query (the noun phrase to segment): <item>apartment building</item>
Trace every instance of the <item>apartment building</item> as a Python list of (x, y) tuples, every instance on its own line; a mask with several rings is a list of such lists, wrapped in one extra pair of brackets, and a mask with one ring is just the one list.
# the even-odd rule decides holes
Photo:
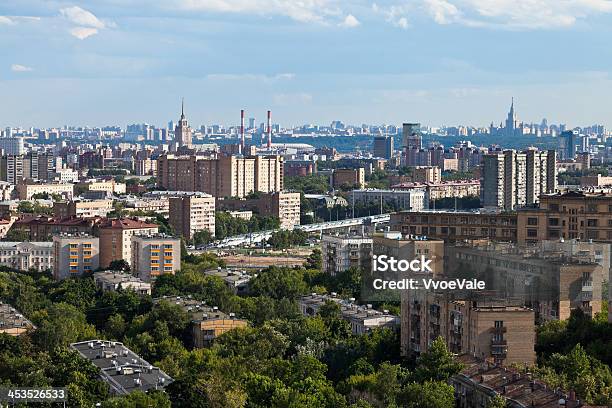
[(361, 235), (323, 235), (321, 242), (323, 266), (322, 270), (327, 273), (333, 276), (346, 270), (353, 266), (364, 270), (371, 270), (373, 238)]
[(300, 225), (300, 193), (294, 192), (273, 192), (275, 193), (261, 194), (256, 198), (238, 199), (217, 199), (216, 205), (219, 210), (234, 211), (251, 211), (263, 216), (267, 216), (276, 217), (280, 219), (281, 228), (286, 229), (293, 229), (295, 225)]
[(426, 193), (424, 189), (406, 190), (367, 189), (366, 189), (351, 190), (349, 201), (352, 203), (364, 205), (379, 205), (386, 204), (398, 210), (419, 211), (429, 208), (429, 201)]
[(253, 157), (225, 156), (215, 157), (193, 155), (189, 156), (176, 156), (171, 154), (159, 156), (157, 164), (158, 168), (158, 186), (168, 190), (181, 191), (196, 191), (208, 193), (216, 197), (235, 197), (242, 198), (252, 192), (257, 191), (265, 193), (283, 191), (283, 173), (284, 159), (280, 156), (257, 156)]
[(0, 265), (23, 271), (34, 270), (41, 272), (53, 269), (53, 247), (52, 242), (0, 242)]
[(394, 151), (394, 140), (392, 136), (376, 136), (373, 140), (373, 156), (386, 159), (390, 159), (393, 155)]
[(373, 254), (378, 256), (385, 255), (400, 260), (402, 259), (410, 261), (425, 256), (427, 260), (431, 260), (430, 266), (432, 270), (432, 278), (444, 275), (444, 241), (439, 239), (435, 239), (419, 236), (403, 236), (400, 232), (394, 231), (381, 233), (374, 233), (372, 236), (372, 242)]
[(191, 320), (192, 325), (192, 329), (191, 333), (192, 337), (193, 347), (198, 348), (209, 347), (214, 341), (214, 340), (227, 331), (238, 328), (243, 328), (248, 326), (248, 321), (237, 318), (234, 313), (226, 313), (222, 312), (215, 306), (207, 306), (205, 302), (193, 299), (190, 297), (173, 297), (168, 296), (153, 300), (156, 305), (163, 301), (180, 306), (187, 312)]
[(74, 185), (69, 183), (37, 183), (29, 181), (25, 181), (15, 185), (19, 200), (31, 200), (34, 195), (43, 194), (54, 195), (58, 195), (65, 199), (71, 200), (74, 194)]
[(541, 194), (552, 193), (556, 192), (556, 160), (555, 151), (540, 152), (532, 148), (523, 152), (517, 152), (513, 150), (508, 150), (501, 152), (496, 152), (484, 155), (481, 170), (481, 199), (483, 206), (508, 210), (512, 210), (537, 203)]
[(159, 276), (163, 274), (173, 274), (181, 269), (181, 246), (180, 239), (159, 234), (150, 235), (132, 235), (131, 240), (131, 262), (132, 274), (145, 282), (149, 282), (153, 281)]
[(169, 221), (175, 232), (179, 235), (191, 240), (196, 232), (206, 230), (210, 232), (213, 237), (215, 234), (215, 198), (209, 194), (203, 193), (186, 193), (178, 196), (169, 198)]
[(371, 304), (363, 305), (359, 305), (355, 303), (355, 299), (351, 299), (345, 300), (338, 297), (336, 293), (332, 293), (329, 295), (322, 295), (314, 293), (307, 296), (301, 297), (298, 302), (298, 306), (304, 316), (314, 316), (319, 312), (320, 308), (328, 302), (337, 303), (340, 307), (340, 313), (342, 318), (350, 323), (352, 333), (359, 335), (365, 334), (377, 328), (389, 328), (396, 329), (400, 323), (400, 318), (390, 313), (386, 310), (380, 311), (373, 309)]
[(77, 235), (63, 234), (53, 236), (53, 275), (55, 280), (62, 280), (67, 278), (80, 276), (86, 273), (91, 273), (100, 267), (100, 242), (98, 238), (90, 235)]
[(425, 190), (426, 193), (429, 200), (435, 200), (445, 198), (478, 197), (480, 196), (480, 180), (459, 180), (455, 181), (443, 181), (435, 183), (409, 182), (404, 182), (390, 186), (394, 190)]
[(120, 195), (126, 193), (126, 184), (117, 182), (113, 178), (106, 180), (98, 180), (94, 179), (90, 180), (86, 180), (78, 183), (76, 185), (78, 189), (90, 192), (105, 192), (109, 195)]
[(404, 355), (418, 354), (427, 350), (433, 341), (439, 337), (444, 339), (450, 351), (457, 354), (469, 353), (483, 359), (489, 359), (499, 364), (508, 365), (515, 363), (532, 365), (535, 361), (535, 320), (534, 311), (523, 306), (508, 304), (508, 300), (491, 299), (479, 294), (473, 294), (471, 298), (460, 300), (453, 299), (451, 294), (421, 290), (402, 295), (401, 312), (401, 350)]
[(105, 200), (81, 200), (57, 201), (53, 203), (53, 213), (55, 218), (81, 217), (83, 218), (100, 217), (106, 217), (109, 212), (113, 211), (113, 201), (104, 199)]
[(50, 241), (55, 234), (93, 234), (102, 221), (102, 219), (97, 217), (93, 218), (80, 218), (74, 217), (61, 219), (45, 216), (35, 215), (37, 216), (24, 216), (13, 223), (10, 229), (27, 234), (30, 241)]
[(31, 321), (26, 318), (13, 307), (0, 301), (0, 334), (6, 334), (10, 336), (19, 336), (35, 329), (36, 328)]
[(342, 168), (334, 169), (331, 177), (332, 183), (332, 187), (337, 190), (343, 186), (347, 186), (351, 188), (357, 188), (361, 189), (365, 188), (365, 168), (360, 167), (358, 168)]
[(120, 271), (103, 271), (94, 273), (94, 280), (96, 287), (100, 290), (105, 292), (110, 291), (127, 290), (131, 290), (140, 295), (151, 295), (151, 284), (144, 281), (137, 277)]
[(404, 235), (416, 235), (442, 239), (448, 242), (453, 242), (468, 239), (485, 238), (502, 241), (517, 241), (517, 213), (493, 213), (485, 211), (429, 211), (417, 212), (413, 211), (406, 211), (390, 214), (390, 225), (392, 230), (399, 231)]
[(109, 219), (104, 222), (97, 228), (100, 244), (100, 267), (107, 268), (113, 260), (126, 260), (129, 264), (132, 260), (132, 244), (131, 237), (135, 235), (152, 235), (158, 233), (158, 225), (144, 222), (132, 219)]
[(417, 166), (412, 168), (412, 179), (414, 182), (427, 183), (440, 183), (442, 180), (441, 169), (437, 166)]
[(485, 281), (487, 290), (494, 291), (499, 297), (522, 299), (522, 303), (533, 309), (538, 321), (559, 320), (568, 319), (573, 309), (581, 309), (586, 315), (593, 316), (601, 310), (602, 296), (602, 284), (609, 274), (609, 269), (604, 271), (604, 266), (586, 259), (573, 257), (567, 254), (536, 252), (508, 243), (493, 243), (486, 241), (473, 241), (447, 247), (447, 273), (451, 276), (463, 275), (468, 270), (473, 276)]
[(546, 240), (570, 239), (589, 240), (604, 242), (612, 242), (612, 194), (608, 193), (569, 192), (562, 194), (550, 194), (541, 196), (539, 208), (531, 208), (519, 212), (517, 222), (519, 243), (528, 243)]

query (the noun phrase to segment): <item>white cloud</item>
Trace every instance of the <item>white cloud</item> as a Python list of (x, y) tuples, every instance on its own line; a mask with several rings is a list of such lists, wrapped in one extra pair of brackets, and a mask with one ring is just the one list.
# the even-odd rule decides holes
[(16, 72), (28, 72), (33, 71), (33, 68), (31, 67), (19, 64), (14, 64), (12, 65), (11, 66), (11, 71)]
[(13, 20), (10, 18), (6, 16), (0, 16), (0, 25), (10, 25), (14, 24)]
[(414, 5), (407, 2), (404, 3), (393, 5), (387, 7), (383, 6), (379, 6), (376, 2), (372, 4), (372, 10), (374, 13), (382, 15), (387, 22), (396, 27), (404, 29), (408, 29), (410, 26), (409, 21), (407, 17), (411, 12), (414, 12)]
[(461, 14), (456, 6), (445, 0), (425, 0), (425, 5), (431, 15), (436, 23), (441, 24), (449, 24), (453, 22), (457, 21)]
[(326, 19), (331, 16), (337, 16), (341, 14), (340, 9), (335, 4), (337, 0), (176, 0), (181, 8), (189, 10), (196, 10), (212, 12), (231, 13), (246, 13), (264, 15), (282, 15), (301, 22), (326, 22)]
[(80, 27), (74, 27), (69, 31), (71, 35), (81, 40), (83, 40), (98, 33), (98, 31), (96, 28)]
[(95, 28), (100, 29), (105, 28), (105, 24), (100, 20), (92, 13), (77, 6), (60, 9), (60, 14), (76, 25)]
[(302, 105), (309, 104), (313, 101), (313, 96), (308, 93), (282, 93), (273, 95), (273, 103), (276, 105), (288, 106), (293, 105)]
[(348, 14), (345, 18), (339, 25), (339, 26), (347, 28), (353, 28), (358, 26), (361, 24), (357, 18), (351, 14)]

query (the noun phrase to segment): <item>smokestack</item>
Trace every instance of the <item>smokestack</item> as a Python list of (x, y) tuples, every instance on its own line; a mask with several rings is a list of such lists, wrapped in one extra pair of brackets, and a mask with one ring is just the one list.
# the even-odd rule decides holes
[(240, 147), (240, 153), (243, 154), (244, 154), (245, 148), (245, 142), (244, 123), (244, 109), (242, 109), (241, 112), (241, 117), (240, 134), (241, 138)]
[(271, 112), (269, 109), (267, 112), (268, 139), (267, 144), (268, 151), (269, 150), (271, 149), (272, 139), (272, 129), (271, 116)]

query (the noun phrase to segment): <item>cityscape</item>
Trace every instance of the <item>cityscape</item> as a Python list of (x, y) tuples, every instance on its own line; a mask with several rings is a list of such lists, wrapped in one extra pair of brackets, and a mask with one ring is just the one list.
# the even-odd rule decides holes
[[(585, 92), (558, 98), (549, 86), (572, 70), (592, 73), (582, 60), (563, 62), (566, 70), (548, 70), (548, 82), (510, 85), (504, 70), (522, 71), (528, 83), (546, 60), (535, 58), (529, 67), (514, 65), (531, 54), (530, 39), (538, 46), (558, 34), (577, 55), (584, 55), (565, 30), (587, 37), (608, 30), (600, 22), (612, 9), (608, 2), (535, 2), (516, 0), (516, 9), (501, 2), (426, 1), (372, 4), (329, 1), (178, 1), (135, 5), (122, 1), (68, 2), (32, 2), (25, 5), (10, 1), (0, 7), (0, 40), (15, 63), (10, 65), (0, 116), (0, 406), (144, 408), (612, 408), (612, 123), (584, 111), (602, 112), (597, 93), (584, 78)], [(387, 91), (368, 115), (353, 89), (339, 90), (335, 84), (365, 74), (353, 69), (361, 62), (373, 83), (392, 75), (400, 89), (403, 78), (385, 65), (369, 65), (382, 41), (373, 46), (367, 37), (393, 39), (405, 34), (464, 38), (483, 31), (512, 50), (525, 47), (506, 62), (473, 59), (485, 88), (491, 75), (502, 87), (478, 94), (478, 103), (469, 104), (473, 91), (427, 114), (411, 107), (419, 101), (430, 110), (430, 92), (409, 91), (409, 102)], [(326, 58), (335, 46), (350, 46), (359, 53), (343, 80), (311, 65), (312, 53), (285, 44), (308, 33)], [(23, 47), (37, 50), (37, 38), (52, 50), (62, 44), (71, 49), (71, 72), (51, 63), (64, 59), (40, 49), (41, 57), (31, 61), (11, 41), (27, 32)], [(243, 79), (289, 93), (289, 81), (311, 72), (309, 97), (260, 96)], [(227, 93), (203, 93), (182, 83), (199, 63), (208, 79), (227, 82)], [(259, 63), (266, 74), (208, 73), (208, 51), (219, 53), (213, 63), (226, 68), (228, 56), (247, 69)], [(101, 59), (110, 43), (121, 53), (134, 46), (133, 71), (109, 53)], [(84, 99), (68, 79), (108, 86), (107, 94), (88, 90)], [(465, 65), (440, 59), (450, 81)], [(489, 41), (480, 34), (462, 47), (468, 54)], [(304, 68), (296, 74), (278, 74), (295, 57)], [(56, 103), (46, 102), (49, 79), (57, 80)], [(274, 38), (257, 52), (246, 46), (272, 33)], [(172, 60), (159, 66), (150, 40)], [(429, 48), (409, 56), (428, 68)], [(149, 92), (152, 79), (161, 83), (156, 99)], [(423, 76), (423, 86), (442, 93), (435, 83)], [(140, 52), (152, 54), (145, 65), (138, 65)], [(144, 93), (123, 94), (138, 82)], [(329, 57), (325, 69), (341, 69)], [(346, 42), (351, 31), (363, 42)], [(385, 30), (367, 28), (384, 21)], [(234, 39), (237, 50), (225, 50)], [(209, 41), (196, 47), (194, 38)]]

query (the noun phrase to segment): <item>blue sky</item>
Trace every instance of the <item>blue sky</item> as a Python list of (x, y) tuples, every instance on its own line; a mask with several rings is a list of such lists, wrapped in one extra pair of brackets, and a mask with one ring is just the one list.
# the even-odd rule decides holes
[(610, 103), (612, 54), (612, 0), (346, 0), (100, 0), (78, 1), (38, 0), (1, 0), (0, 9), (0, 126), (26, 126), (97, 125), (145, 122), (161, 125), (177, 116), (181, 97), (185, 97), (187, 115), (193, 125), (217, 123), (236, 124), (242, 107), (260, 123), (267, 109), (272, 109), (274, 122), (287, 126), (308, 123), (328, 123), (336, 118), (352, 124), (415, 121), (434, 126), (464, 124), (483, 126), (503, 120), (513, 95), (520, 120), (539, 122), (543, 117), (572, 126), (599, 123), (612, 126)]

